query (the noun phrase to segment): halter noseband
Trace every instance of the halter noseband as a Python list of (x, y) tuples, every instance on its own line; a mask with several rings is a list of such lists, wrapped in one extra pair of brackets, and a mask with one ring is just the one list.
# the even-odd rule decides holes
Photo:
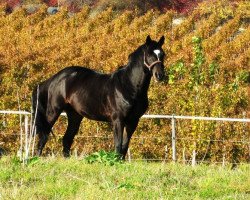
[(159, 60), (159, 58), (157, 55), (158, 60), (156, 61), (155, 61), (149, 65), (146, 63), (145, 50), (144, 53), (144, 64), (149, 70), (150, 71), (151, 71), (155, 64), (159, 63), (163, 63)]

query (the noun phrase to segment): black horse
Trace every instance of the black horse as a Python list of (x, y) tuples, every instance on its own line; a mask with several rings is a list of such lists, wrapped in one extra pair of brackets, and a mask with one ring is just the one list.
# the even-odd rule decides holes
[(151, 40), (150, 36), (147, 36), (146, 42), (129, 55), (129, 61), (127, 65), (118, 69), (114, 73), (108, 74), (102, 74), (87, 68), (76, 66), (67, 67), (39, 85), (39, 89), (35, 88), (33, 92), (33, 110), (36, 111), (36, 105), (38, 105), (35, 123), (39, 139), (38, 144), (38, 155), (40, 156), (53, 126), (61, 113), (65, 110), (68, 120), (68, 126), (65, 134), (63, 138), (63, 153), (65, 157), (70, 156), (70, 149), (83, 117), (94, 120), (111, 122), (113, 126), (114, 134), (115, 149), (117, 153), (121, 154), (124, 160), (126, 155), (131, 137), (137, 127), (139, 119), (145, 112), (148, 107), (148, 98), (147, 93), (152, 75), (156, 81), (162, 80), (164, 76), (164, 67), (163, 62), (165, 53), (162, 48), (164, 41), (163, 35), (158, 42)]

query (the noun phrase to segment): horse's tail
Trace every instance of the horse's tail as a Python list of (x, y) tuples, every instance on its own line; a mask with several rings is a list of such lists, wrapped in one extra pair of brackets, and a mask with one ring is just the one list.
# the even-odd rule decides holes
[(35, 117), (35, 115), (37, 111), (37, 109), (36, 111), (37, 107), (38, 101), (37, 103), (38, 99), (38, 90), (39, 86), (37, 86), (33, 89), (32, 94), (32, 100), (31, 98), (32, 102), (32, 114), (31, 112), (32, 116), (33, 120), (34, 119), (34, 123), (36, 121), (34, 117)]
[(36, 123), (36, 119), (38, 111), (39, 109), (39, 111), (43, 110), (43, 106), (42, 106), (40, 101), (39, 100), (39, 85), (37, 85), (32, 92), (32, 117), (35, 123)]
[[(38, 129), (39, 120), (37, 120), (41, 117), (38, 115), (41, 115), (41, 108), (42, 108), (40, 104), (39, 97), (39, 85), (38, 85), (33, 89), (32, 94), (32, 116), (33, 122), (35, 126), (36, 129)], [(38, 133), (41, 130), (37, 130)]]
[(50, 131), (47, 120), (46, 116), (47, 98), (47, 92), (48, 92), (46, 87), (43, 87), (45, 86), (41, 84), (34, 88), (33, 92), (32, 93), (32, 113), (33, 123), (34, 123), (38, 133), (44, 132), (48, 132)]

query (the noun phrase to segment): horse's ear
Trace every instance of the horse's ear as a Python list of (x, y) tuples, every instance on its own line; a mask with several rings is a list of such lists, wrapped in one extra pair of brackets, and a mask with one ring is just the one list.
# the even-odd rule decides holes
[(129, 64), (132, 60), (132, 54), (133, 53), (129, 54), (128, 59)]
[(148, 35), (146, 39), (146, 45), (149, 45), (152, 41), (149, 35)]
[(159, 45), (162, 46), (164, 44), (165, 38), (163, 35), (158, 42)]

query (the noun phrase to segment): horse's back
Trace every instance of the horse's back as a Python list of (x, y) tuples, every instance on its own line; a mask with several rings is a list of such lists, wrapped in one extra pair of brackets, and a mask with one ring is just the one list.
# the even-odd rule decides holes
[(47, 104), (51, 106), (47, 108), (47, 112), (54, 112), (53, 109), (65, 110), (65, 108), (69, 106), (73, 108), (77, 113), (85, 117), (92, 119), (103, 121), (108, 121), (106, 111), (107, 99), (108, 93), (112, 93), (112, 89), (106, 85), (110, 85), (110, 75), (99, 73), (93, 70), (84, 67), (72, 66), (63, 69), (49, 79), (40, 84), (42, 91), (47, 91), (47, 96), (48, 102)]
[[(67, 84), (65, 86), (71, 87), (75, 86), (70, 84), (70, 83), (75, 82), (85, 82), (85, 80), (97, 77), (101, 75), (102, 75), (88, 68), (77, 66), (70, 66), (72, 67), (67, 67), (63, 69), (48, 79), (44, 81), (39, 84), (39, 90), (41, 93), (46, 92), (49, 90), (54, 89), (54, 87), (59, 88), (60, 88), (58, 84)], [(35, 91), (37, 87), (33, 90)]]

